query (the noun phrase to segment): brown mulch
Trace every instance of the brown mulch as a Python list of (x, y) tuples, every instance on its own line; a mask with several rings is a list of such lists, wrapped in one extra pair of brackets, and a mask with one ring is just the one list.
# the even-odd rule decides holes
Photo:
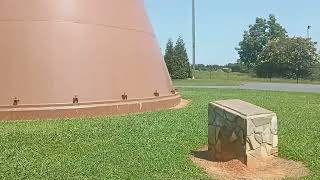
[(208, 156), (207, 147), (205, 147), (199, 151), (193, 152), (193, 155), (191, 157), (192, 161), (202, 168), (206, 170), (207, 174), (211, 177), (215, 179), (224, 180), (236, 180), (240, 179), (255, 180), (269, 180), (289, 178), (294, 178), (292, 179), (308, 176), (310, 171), (300, 162), (291, 161), (275, 157), (256, 159), (258, 158), (248, 158), (248, 165), (245, 165), (241, 162), (237, 160), (233, 160), (228, 162), (213, 162), (208, 160)]

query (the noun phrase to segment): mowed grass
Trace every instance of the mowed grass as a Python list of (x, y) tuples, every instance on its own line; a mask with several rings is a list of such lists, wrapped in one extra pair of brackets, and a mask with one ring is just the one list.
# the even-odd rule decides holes
[(182, 89), (183, 98), (192, 100), (191, 105), (185, 109), (164, 111), (119, 117), (108, 118), (104, 117), (98, 118), (73, 120), (20, 122), (0, 122), (0, 179), (143, 179), (208, 179), (204, 171), (193, 164), (189, 158), (191, 152), (207, 144), (207, 104), (211, 101), (226, 99), (241, 99), (269, 109), (278, 113), (279, 119), (280, 153), (281, 157), (305, 162), (312, 172), (308, 179), (320, 179), (320, 94), (291, 93), (241, 90), (187, 89)]
[[(256, 82), (269, 83), (271, 79), (265, 78), (261, 78), (253, 77), (252, 75), (244, 73), (239, 73), (235, 72), (229, 73), (216, 71), (212, 71), (211, 73), (207, 71), (196, 71), (195, 76), (196, 80), (175, 80), (173, 81), (175, 86), (237, 86), (243, 83), (252, 82)], [(296, 83), (296, 80), (292, 79), (272, 78), (272, 83)], [(320, 84), (320, 82), (318, 81), (303, 80), (299, 80), (299, 83), (310, 84)]]

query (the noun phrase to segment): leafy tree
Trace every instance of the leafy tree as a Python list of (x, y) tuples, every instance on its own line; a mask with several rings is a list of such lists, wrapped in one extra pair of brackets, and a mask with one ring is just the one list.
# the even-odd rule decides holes
[(298, 83), (299, 78), (305, 78), (311, 75), (311, 67), (315, 65), (318, 61), (318, 55), (316, 51), (315, 43), (308, 39), (298, 37), (292, 38), (283, 38), (275, 39), (269, 42), (266, 46), (262, 52), (259, 57), (259, 63), (257, 67), (257, 72), (270, 78), (271, 79), (275, 74), (281, 76), (286, 76), (290, 78), (296, 78)]
[(164, 57), (165, 61), (166, 64), (169, 72), (171, 75), (173, 72), (173, 67), (174, 59), (173, 61), (174, 51), (174, 44), (172, 40), (173, 39), (169, 39), (167, 43)]
[(285, 57), (287, 52), (286, 47), (284, 43), (283, 44), (284, 40), (283, 38), (279, 38), (270, 41), (263, 50), (258, 57), (259, 59), (256, 71), (259, 78), (260, 77), (265, 77), (270, 78), (270, 82), (275, 75), (281, 75), (282, 70), (286, 67), (285, 62)]
[(256, 18), (256, 21), (254, 25), (249, 25), (249, 30), (244, 32), (243, 39), (239, 44), (239, 47), (235, 49), (237, 50), (240, 57), (240, 61), (250, 68), (256, 68), (258, 64), (260, 64), (259, 60), (262, 60), (258, 58), (260, 54), (263, 50), (269, 41), (278, 38), (282, 38), (287, 37), (287, 33), (285, 29), (278, 23), (275, 16), (270, 14), (268, 22), (266, 19), (260, 18)]
[(269, 40), (275, 40), (273, 39), (288, 37), (287, 35), (287, 31), (278, 23), (276, 18), (275, 15), (269, 15), (269, 19), (267, 23), (268, 27), (268, 36)]
[(268, 41), (267, 30), (267, 23), (265, 19), (260, 18), (256, 18), (256, 21), (254, 25), (249, 25), (249, 30), (244, 32), (243, 40), (239, 43), (239, 48), (237, 48), (237, 50), (239, 54), (241, 62), (242, 62), (249, 67), (252, 68), (257, 64), (258, 57), (260, 53), (261, 52)]
[(310, 68), (319, 62), (318, 57), (316, 46), (316, 43), (311, 41), (311, 39), (308, 39), (300, 37), (295, 37), (293, 38), (287, 38), (283, 39), (285, 40), (284, 44), (286, 47), (286, 60), (288, 64), (288, 69), (291, 74), (296, 78), (298, 84), (300, 78), (305, 78), (310, 76), (312, 72)]
[(182, 37), (180, 36), (178, 39), (174, 48), (174, 52), (173, 59), (174, 62), (172, 68), (172, 72), (171, 77), (174, 79), (182, 79), (191, 78), (192, 74), (188, 56), (184, 41)]

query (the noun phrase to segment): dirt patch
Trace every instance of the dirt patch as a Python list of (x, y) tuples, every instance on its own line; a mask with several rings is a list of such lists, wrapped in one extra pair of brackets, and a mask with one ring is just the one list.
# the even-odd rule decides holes
[(181, 104), (179, 104), (176, 106), (171, 109), (180, 109), (184, 108), (188, 106), (190, 102), (189, 100), (182, 99), (180, 103)]
[(253, 157), (249, 158), (248, 156), (248, 166), (245, 165), (238, 160), (234, 160), (227, 162), (213, 162), (208, 160), (208, 156), (207, 147), (203, 147), (200, 151), (193, 152), (193, 154), (191, 157), (192, 161), (205, 170), (210, 177), (221, 180), (235, 180), (240, 179), (257, 180), (255, 179), (270, 180), (288, 178), (299, 178), (304, 177), (309, 175), (309, 170), (301, 162), (297, 162), (286, 160), (276, 157), (274, 157), (259, 159)]

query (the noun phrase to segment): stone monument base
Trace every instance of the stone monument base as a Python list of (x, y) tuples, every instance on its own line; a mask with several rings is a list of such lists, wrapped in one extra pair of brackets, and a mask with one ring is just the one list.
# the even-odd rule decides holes
[(270, 111), (240, 100), (227, 100), (223, 101), (219, 101), (209, 104), (209, 113), (208, 142), (209, 158), (213, 161), (221, 161), (223, 162), (237, 159), (247, 165), (247, 157), (250, 156), (258, 158), (271, 156), (275, 155), (278, 151), (277, 118), (276, 114)]

